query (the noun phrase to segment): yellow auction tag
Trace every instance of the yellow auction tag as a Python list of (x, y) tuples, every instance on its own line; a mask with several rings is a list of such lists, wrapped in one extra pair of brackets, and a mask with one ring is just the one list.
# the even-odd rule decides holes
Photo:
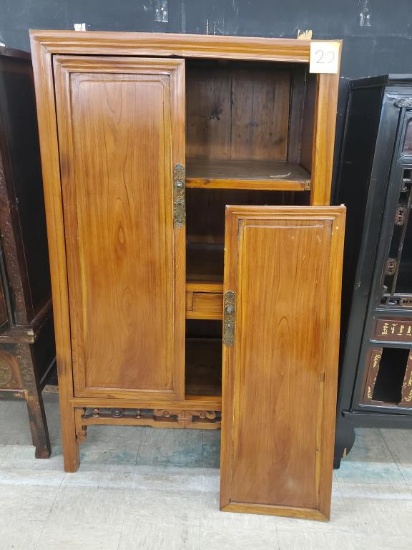
[(339, 72), (340, 50), (340, 43), (331, 41), (312, 41), (310, 45), (310, 73), (322, 73), (335, 74)]

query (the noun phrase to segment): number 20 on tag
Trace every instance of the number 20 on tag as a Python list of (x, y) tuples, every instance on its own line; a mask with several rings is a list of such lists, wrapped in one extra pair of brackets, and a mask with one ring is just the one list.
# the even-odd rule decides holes
[(340, 42), (314, 41), (310, 43), (310, 73), (323, 73), (334, 74), (338, 73), (340, 57)]

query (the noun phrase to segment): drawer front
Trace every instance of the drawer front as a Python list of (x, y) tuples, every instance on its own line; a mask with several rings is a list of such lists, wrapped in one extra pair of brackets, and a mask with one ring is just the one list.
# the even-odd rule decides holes
[(186, 296), (186, 319), (221, 319), (222, 317), (223, 300), (222, 293), (196, 292), (187, 291)]

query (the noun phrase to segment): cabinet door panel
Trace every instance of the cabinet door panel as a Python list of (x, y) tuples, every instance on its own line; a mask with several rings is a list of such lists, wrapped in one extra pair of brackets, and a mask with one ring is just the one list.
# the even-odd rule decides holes
[(229, 206), (226, 213), (225, 294), (230, 291), (235, 293), (235, 331), (232, 345), (224, 345), (223, 368), (223, 404), (221, 478), (221, 505), (222, 509), (325, 519), (329, 517), (333, 459), (334, 429), (338, 352), (341, 269), (344, 228), (344, 207), (235, 207)]
[(181, 398), (184, 392), (185, 246), (184, 228), (173, 226), (173, 166), (184, 161), (184, 62), (180, 60), (56, 56), (54, 63), (57, 94), (56, 98), (69, 289), (71, 333), (75, 396), (131, 396), (145, 399), (160, 398)]

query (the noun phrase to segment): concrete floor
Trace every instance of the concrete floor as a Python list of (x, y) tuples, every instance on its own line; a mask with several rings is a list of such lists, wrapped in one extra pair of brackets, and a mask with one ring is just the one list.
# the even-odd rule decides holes
[(412, 507), (412, 431), (367, 429), (358, 430), (356, 445), (334, 476), (331, 523), (324, 523), (263, 516), (223, 513), (218, 510), (219, 484), (219, 432), (187, 430), (156, 430), (148, 428), (92, 427), (82, 449), (81, 467), (76, 474), (63, 473), (57, 395), (46, 395), (46, 405), (54, 456), (48, 460), (35, 460), (28, 427), (27, 415), (24, 402), (0, 402), (0, 550), (96, 550), (353, 550), (408, 550), (412, 548), (411, 529)]

